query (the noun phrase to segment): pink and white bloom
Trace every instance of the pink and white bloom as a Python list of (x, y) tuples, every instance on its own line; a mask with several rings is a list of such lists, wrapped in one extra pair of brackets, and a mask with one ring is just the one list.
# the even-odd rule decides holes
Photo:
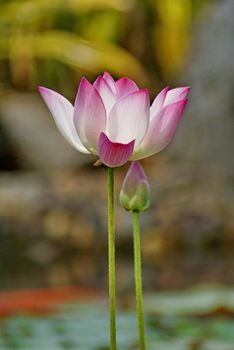
[(162, 150), (171, 142), (178, 125), (187, 102), (187, 95), (190, 89), (189, 87), (182, 87), (170, 90), (169, 87), (164, 88), (155, 99), (150, 108), (150, 101), (149, 94), (147, 89), (139, 89), (135, 82), (127, 78), (121, 78), (115, 81), (110, 74), (104, 72), (103, 76), (99, 76), (92, 85), (87, 79), (82, 78), (76, 97), (74, 107), (66, 98), (54, 91), (43, 87), (39, 87), (39, 92), (47, 105), (56, 123), (59, 130), (71, 145), (83, 153), (97, 155), (104, 164), (110, 167), (114, 167), (121, 166), (129, 160), (141, 159), (154, 154)]

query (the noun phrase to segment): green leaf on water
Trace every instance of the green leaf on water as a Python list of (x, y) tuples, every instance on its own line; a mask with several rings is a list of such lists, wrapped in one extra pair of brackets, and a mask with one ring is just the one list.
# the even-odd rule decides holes
[[(214, 313), (204, 317), (207, 313), (215, 310), (221, 306), (233, 311), (233, 290), (222, 288), (207, 288), (205, 289), (195, 289), (188, 291), (153, 294), (145, 297), (146, 315), (147, 350), (233, 350), (234, 338), (234, 321), (232, 317)], [(24, 315), (14, 316), (0, 320), (0, 349), (9, 350), (26, 350), (37, 349), (62, 350), (66, 349), (75, 350), (109, 350), (108, 306), (98, 302), (85, 304), (77, 303), (64, 305), (55, 313), (46, 317), (35, 317)], [(120, 350), (138, 350), (137, 324), (134, 311), (124, 312), (119, 311), (117, 325), (118, 333), (118, 342)]]

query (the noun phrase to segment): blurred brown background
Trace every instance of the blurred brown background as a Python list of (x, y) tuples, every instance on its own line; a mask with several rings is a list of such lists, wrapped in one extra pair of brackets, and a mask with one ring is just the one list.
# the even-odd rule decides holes
[[(145, 290), (177, 289), (202, 283), (221, 284), (234, 284), (234, 221), (233, 217), (234, 197), (233, 187), (234, 179), (233, 148), (234, 125), (233, 121), (234, 53), (234, 2), (230, 0), (175, 0), (51, 0), (1, 0), (0, 5), (0, 261), (1, 290), (73, 285), (102, 289), (107, 287), (106, 168), (93, 168), (94, 158), (80, 154), (69, 145), (58, 132), (52, 118), (37, 93), (37, 86), (42, 85), (56, 90), (73, 101), (81, 77), (86, 76), (92, 81), (106, 69), (116, 78), (123, 76), (131, 77), (142, 87), (146, 86), (150, 88), (152, 98), (166, 85), (177, 86), (188, 85), (192, 87), (187, 109), (175, 139), (168, 149), (142, 162), (149, 177), (152, 189), (151, 208), (142, 215), (143, 274)], [(121, 209), (117, 200), (117, 274), (119, 293), (126, 295), (132, 293), (133, 283), (131, 215)], [(128, 165), (116, 171), (116, 195), (117, 195)]]

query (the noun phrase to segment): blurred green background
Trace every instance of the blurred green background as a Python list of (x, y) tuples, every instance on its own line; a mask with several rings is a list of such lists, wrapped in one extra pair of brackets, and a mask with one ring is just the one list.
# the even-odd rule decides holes
[[(116, 79), (124, 75), (135, 80), (140, 87), (149, 87), (152, 99), (166, 84), (172, 87), (189, 85), (192, 89), (185, 115), (174, 140), (168, 149), (142, 162), (149, 177), (152, 189), (151, 207), (142, 217), (142, 243), (144, 288), (146, 292), (170, 290), (176, 291), (198, 285), (212, 285), (233, 286), (234, 280), (234, 213), (233, 110), (234, 63), (233, 22), (234, 4), (232, 0), (46, 0), (0, 0), (0, 261), (1, 291), (47, 287), (77, 286), (105, 292), (107, 288), (106, 169), (92, 167), (95, 158), (77, 153), (60, 135), (49, 113), (37, 93), (37, 86), (41, 85), (54, 89), (73, 101), (81, 77), (85, 76), (92, 81), (104, 71), (109, 71)], [(120, 306), (125, 307), (133, 306), (133, 281), (131, 215), (123, 211), (117, 203), (117, 281)], [(128, 165), (117, 170), (116, 189), (117, 196)], [(190, 349), (200, 349), (196, 344)]]
[(189, 49), (193, 22), (202, 7), (201, 1), (180, 0), (176, 1), (152, 1), (92, 0), (82, 1), (70, 0), (65, 2), (54, 0), (44, 1), (1, 1), (1, 63), (5, 68), (2, 72), (1, 84), (3, 88), (10, 86), (20, 90), (34, 91), (39, 82), (61, 90), (65, 93), (72, 96), (79, 80), (84, 75), (92, 78), (105, 70), (109, 71), (116, 77), (127, 75), (134, 79), (142, 86), (146, 85), (155, 89), (160, 87), (162, 80), (175, 78), (178, 73), (182, 71)]

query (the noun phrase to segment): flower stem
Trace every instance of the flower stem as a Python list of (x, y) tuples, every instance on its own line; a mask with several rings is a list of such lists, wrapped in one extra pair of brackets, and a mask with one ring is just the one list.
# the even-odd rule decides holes
[(116, 345), (116, 298), (115, 275), (115, 226), (114, 203), (114, 169), (109, 167), (108, 168), (108, 248), (109, 282), (109, 301), (110, 323), (110, 336), (111, 350), (116, 350), (117, 346)]
[(141, 262), (141, 253), (140, 234), (139, 215), (139, 211), (133, 211), (133, 228), (134, 250), (134, 258), (135, 278), (135, 282), (136, 302), (137, 312), (138, 322), (139, 340), (140, 350), (146, 350), (145, 343), (144, 325), (143, 306), (142, 285)]

